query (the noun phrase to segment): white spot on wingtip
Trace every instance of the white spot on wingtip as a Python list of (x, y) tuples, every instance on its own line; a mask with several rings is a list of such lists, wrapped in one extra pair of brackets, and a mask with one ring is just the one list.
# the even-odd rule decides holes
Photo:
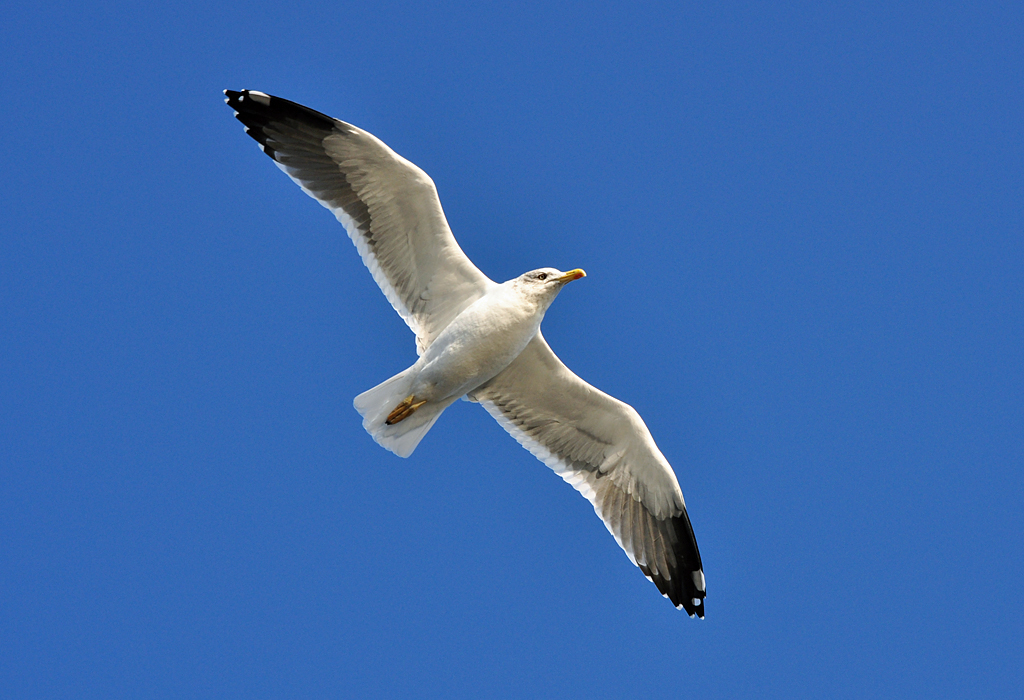
[(693, 598), (691, 602), (694, 606), (699, 607), (701, 604), (701, 599), (697, 598)]

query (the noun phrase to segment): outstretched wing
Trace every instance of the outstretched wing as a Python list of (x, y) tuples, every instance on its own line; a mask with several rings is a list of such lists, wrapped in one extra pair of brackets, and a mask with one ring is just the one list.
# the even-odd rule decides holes
[(308, 194), (330, 210), (344, 226), (378, 285), (396, 310), (415, 333), (420, 354), (457, 315), (495, 283), (474, 266), (458, 245), (448, 226), (431, 177), (368, 132), (291, 101), (248, 90), (238, 92), (225, 90), (226, 102), (266, 154)]
[(627, 555), (676, 607), (703, 618), (706, 588), (700, 555), (679, 485), (673, 470), (656, 445), (641, 417), (632, 407), (604, 393), (580, 379), (560, 361), (539, 333), (506, 369), (471, 395), (521, 444), (585, 496)]

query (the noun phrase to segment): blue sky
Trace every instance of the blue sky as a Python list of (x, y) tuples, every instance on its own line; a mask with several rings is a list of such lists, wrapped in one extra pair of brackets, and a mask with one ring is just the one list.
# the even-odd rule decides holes
[[(1024, 10), (1019, 4), (810, 3), (528, 4), (295, 3), (211, 3), (144, 8), (134, 3), (7, 5), (0, 11), (4, 144), (0, 217), (0, 686), (10, 698), (577, 697), (1007, 697), (1024, 685), (1024, 322), (1024, 67), (1020, 52)], [(368, 129), (433, 176), (455, 236), (484, 273), (500, 281), (539, 266), (584, 267), (589, 277), (562, 293), (543, 324), (552, 347), (582, 378), (636, 406), (679, 476), (703, 558), (709, 591), (704, 622), (675, 611), (624, 557), (584, 499), (514, 442), (476, 405), (453, 405), (408, 461), (381, 450), (363, 431), (350, 399), (414, 361), (414, 339), (372, 282), (340, 226), (263, 157), (222, 102), (221, 89), (252, 88), (291, 99)]]

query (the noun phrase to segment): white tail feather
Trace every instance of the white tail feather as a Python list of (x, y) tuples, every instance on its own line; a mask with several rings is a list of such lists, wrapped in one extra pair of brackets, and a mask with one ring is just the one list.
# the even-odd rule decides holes
[(363, 426), (377, 443), (400, 457), (409, 457), (440, 415), (456, 399), (452, 398), (439, 402), (429, 402), (422, 406), (407, 418), (393, 425), (387, 425), (385, 421), (390, 412), (409, 395), (416, 375), (413, 371), (414, 366), (392, 377), (373, 388), (357, 396), (352, 403), (363, 418)]

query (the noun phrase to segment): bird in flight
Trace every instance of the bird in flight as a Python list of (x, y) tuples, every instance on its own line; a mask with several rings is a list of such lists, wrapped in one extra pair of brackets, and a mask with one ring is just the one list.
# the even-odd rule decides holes
[(676, 607), (703, 619), (706, 588), (699, 551), (676, 476), (634, 408), (596, 389), (569, 370), (550, 349), (539, 328), (546, 310), (567, 283), (585, 277), (583, 270), (537, 269), (500, 284), (489, 279), (466, 256), (450, 231), (431, 177), (368, 132), (291, 101), (250, 90), (224, 91), (227, 103), (265, 154), (309, 195), (333, 213), (346, 230), (379, 287), (416, 336), (418, 359), (412, 366), (355, 398), (354, 404), (373, 440), (400, 457), (408, 457), (445, 409), (460, 397), (481, 404), (517, 441), (587, 498), (625, 553)]

